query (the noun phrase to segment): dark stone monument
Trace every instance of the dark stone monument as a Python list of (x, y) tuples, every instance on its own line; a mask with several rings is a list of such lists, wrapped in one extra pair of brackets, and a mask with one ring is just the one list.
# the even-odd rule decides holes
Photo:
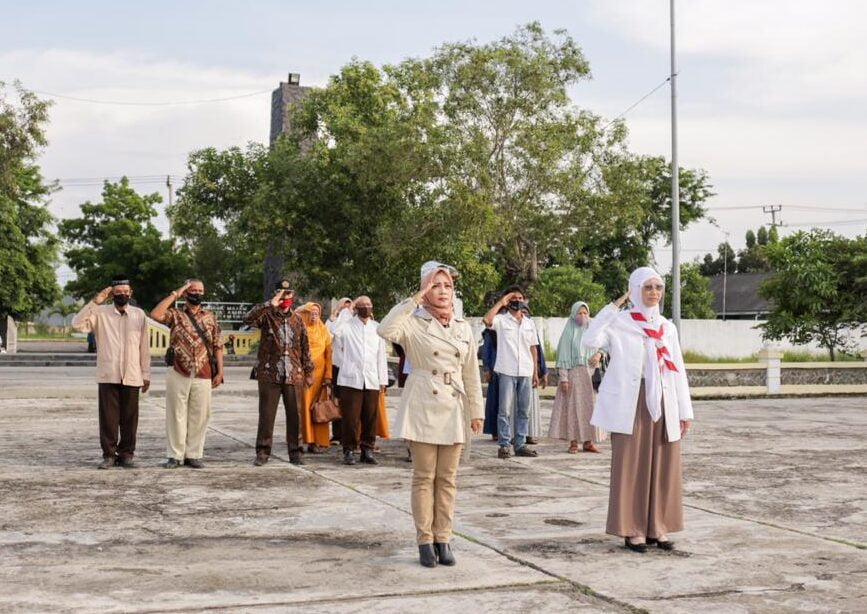
[[(279, 137), (290, 129), (291, 125), (290, 109), (295, 104), (300, 102), (312, 88), (300, 86), (300, 73), (289, 73), (287, 82), (281, 82), (277, 88), (272, 93), (270, 140), (272, 145)], [(275, 245), (267, 245), (265, 255), (263, 281), (263, 298), (267, 301), (273, 294), (273, 289), (276, 283), (284, 276), (292, 277), (291, 273), (283, 272), (284, 258)]]

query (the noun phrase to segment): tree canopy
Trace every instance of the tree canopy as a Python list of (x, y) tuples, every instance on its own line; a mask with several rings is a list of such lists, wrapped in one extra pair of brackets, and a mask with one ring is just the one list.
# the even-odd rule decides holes
[(40, 151), (47, 143), (44, 130), (48, 120), (49, 103), (39, 99), (16, 82), (11, 89), (0, 81), (0, 318), (10, 315), (17, 319), (25, 318), (52, 304), (60, 296), (54, 269), (57, 260), (58, 242), (51, 229), (53, 219), (48, 210), (48, 198), (55, 188), (45, 183), (36, 160)]

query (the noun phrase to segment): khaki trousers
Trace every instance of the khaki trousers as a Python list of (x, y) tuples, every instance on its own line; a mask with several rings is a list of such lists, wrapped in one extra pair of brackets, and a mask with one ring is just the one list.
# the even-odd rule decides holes
[(211, 379), (195, 378), (183, 376), (173, 369), (168, 369), (166, 380), (166, 417), (167, 457), (181, 461), (185, 459), (202, 459), (204, 444), (211, 406)]
[(412, 456), (413, 470), (411, 504), (414, 522), (416, 527), (418, 544), (449, 543), (452, 535), (452, 526), (456, 493), (456, 477), (463, 444), (441, 445), (410, 441)]
[(664, 415), (655, 423), (651, 420), (645, 401), (644, 385), (642, 381), (632, 434), (611, 433), (612, 458), (609, 503), (606, 533), (623, 537), (643, 536), (652, 538), (683, 530), (681, 455), (680, 441), (667, 442), (665, 420)]

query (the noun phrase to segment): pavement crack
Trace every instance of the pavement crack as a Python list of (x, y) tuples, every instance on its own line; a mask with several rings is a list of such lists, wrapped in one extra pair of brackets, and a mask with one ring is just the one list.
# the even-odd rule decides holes
[(802, 591), (806, 590), (805, 583), (793, 583), (786, 587), (771, 587), (751, 589), (730, 589), (715, 591), (708, 591), (659, 596), (650, 598), (651, 601), (662, 601), (686, 599), (709, 598), (723, 597), (730, 595), (746, 594), (755, 595), (759, 594), (779, 592)]

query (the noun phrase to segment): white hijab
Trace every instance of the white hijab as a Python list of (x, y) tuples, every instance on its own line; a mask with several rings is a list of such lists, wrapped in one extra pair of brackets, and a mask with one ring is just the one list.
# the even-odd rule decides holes
[(657, 342), (642, 330), (647, 327), (657, 329), (662, 325), (663, 318), (660, 314), (663, 303), (662, 299), (657, 306), (649, 307), (644, 304), (642, 297), (642, 287), (648, 280), (655, 279), (664, 285), (663, 277), (650, 267), (641, 267), (632, 272), (629, 279), (629, 297), (632, 304), (631, 312), (641, 313), (646, 319), (646, 323), (632, 320), (633, 324), (640, 330), (644, 341), (645, 356), (644, 365), (645, 389), (645, 397), (648, 410), (653, 422), (658, 421), (662, 414), (662, 386), (660, 362), (657, 355)]

